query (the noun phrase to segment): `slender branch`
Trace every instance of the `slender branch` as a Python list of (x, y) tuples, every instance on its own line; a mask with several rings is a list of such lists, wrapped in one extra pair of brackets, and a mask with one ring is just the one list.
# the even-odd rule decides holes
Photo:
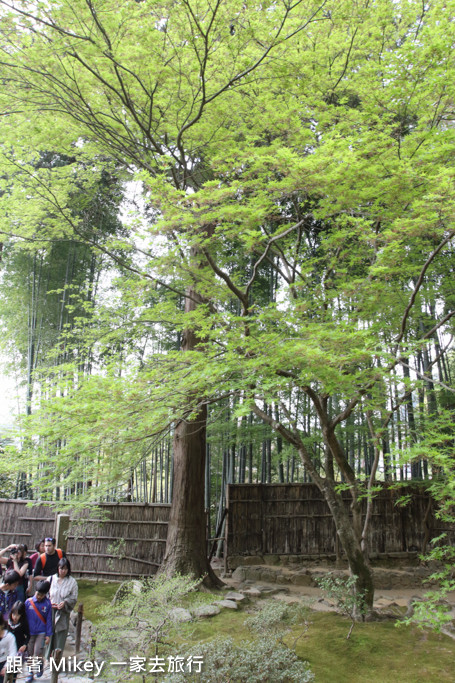
[(249, 291), (256, 278), (257, 270), (259, 266), (266, 257), (273, 243), (280, 239), (284, 237), (293, 231), (299, 228), (304, 222), (305, 218), (303, 218), (297, 223), (293, 225), (287, 229), (271, 238), (268, 243), (263, 253), (256, 262), (253, 267), (253, 271), (250, 279), (247, 283), (245, 289), (245, 293), (247, 297), (249, 292)]
[[(406, 363), (401, 358), (400, 364), (408, 368), (414, 372), (418, 377), (427, 381), (430, 380), (427, 374), (422, 373), (415, 368)], [(455, 393), (455, 388), (451, 387), (443, 382), (435, 378), (431, 378), (432, 383), (436, 384), (451, 392)], [(436, 358), (430, 366), (436, 362)], [(441, 357), (441, 354), (438, 356)]]
[(403, 315), (401, 323), (400, 331), (395, 341), (396, 343), (394, 351), (394, 356), (398, 351), (399, 345), (405, 334), (407, 321), (416, 299), (418, 293), (423, 283), (426, 272), (434, 259), (442, 249), (452, 238), (455, 234), (455, 231), (451, 231), (448, 235), (429, 256), (426, 261), (421, 270), (413, 291), (408, 304)]
[(455, 311), (451, 311), (443, 318), (430, 330), (421, 338), (423, 339), (427, 339), (433, 336), (434, 333), (445, 323), (451, 318), (455, 315)]
[(248, 308), (248, 296), (243, 293), (233, 282), (229, 275), (219, 268), (215, 262), (207, 249), (203, 248), (202, 251), (210, 266), (217, 276), (218, 276), (226, 283), (228, 287), (242, 303), (245, 313)]
[(340, 76), (337, 82), (333, 88), (333, 90), (335, 90), (343, 78), (346, 72), (349, 63), (351, 52), (353, 48), (354, 42), (358, 29), (358, 27), (356, 27), (355, 31), (354, 31), (348, 51), (345, 62), (344, 67)]

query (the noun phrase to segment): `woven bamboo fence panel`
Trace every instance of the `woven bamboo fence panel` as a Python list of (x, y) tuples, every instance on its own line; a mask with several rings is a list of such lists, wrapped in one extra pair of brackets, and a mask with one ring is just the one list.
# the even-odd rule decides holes
[(27, 501), (19, 500), (0, 500), (0, 547), (5, 547), (12, 543), (25, 543), (28, 547), (30, 552), (34, 552), (34, 546), (37, 541), (44, 537), (53, 536), (55, 514), (51, 507), (47, 505), (37, 505), (33, 507), (27, 507)]
[[(228, 555), (288, 555), (315, 556), (339, 554), (341, 550), (337, 544), (335, 525), (326, 502), (315, 484), (229, 484), (227, 498), (228, 512), (227, 539)], [(450, 541), (455, 543), (455, 526), (443, 523), (435, 517), (435, 505), (427, 492), (420, 487), (412, 485), (395, 490), (384, 486), (374, 499), (370, 531), (370, 554), (380, 553), (403, 552), (420, 550), (434, 537), (445, 531)], [(349, 507), (350, 495), (346, 490), (342, 495)], [(405, 494), (408, 500), (405, 505), (398, 504), (398, 499), (402, 499)]]
[[(104, 503), (94, 507), (88, 507), (71, 520), (68, 538), (67, 553), (75, 574), (87, 578), (118, 579), (155, 574), (163, 559), (166, 543), (170, 506), (166, 504), (120, 503), (116, 504)], [(31, 550), (37, 540), (54, 534), (55, 515), (59, 512), (58, 504), (27, 506), (27, 501), (19, 500), (12, 501), (0, 500), (0, 544), (4, 547), (11, 543), (26, 543)]]

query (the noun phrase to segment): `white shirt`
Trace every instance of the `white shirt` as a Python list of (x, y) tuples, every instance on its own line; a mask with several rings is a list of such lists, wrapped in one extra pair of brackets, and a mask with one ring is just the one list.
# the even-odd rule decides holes
[(0, 663), (5, 663), (8, 657), (15, 657), (17, 653), (16, 640), (13, 634), (9, 631), (5, 631), (3, 636), (0, 640)]

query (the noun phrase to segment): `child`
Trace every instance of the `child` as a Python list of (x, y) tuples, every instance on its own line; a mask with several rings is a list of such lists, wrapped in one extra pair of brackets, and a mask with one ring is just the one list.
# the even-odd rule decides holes
[[(28, 647), (28, 656), (40, 659), (40, 667), (39, 671), (36, 675), (37, 679), (41, 677), (43, 673), (43, 662), (42, 653), (44, 644), (48, 644), (52, 635), (52, 609), (50, 600), (47, 596), (50, 586), (49, 582), (42, 580), (37, 583), (35, 595), (31, 598), (27, 599), (25, 604), (26, 614), (30, 631), (30, 639)], [(34, 679), (34, 675), (31, 671), (25, 681), (25, 683), (31, 683)]]
[(25, 660), (25, 654), (27, 649), (27, 645), (30, 638), (30, 632), (26, 614), (25, 604), (18, 600), (12, 607), (8, 621), (8, 630), (14, 635), (16, 640), (17, 654)]
[(3, 616), (5, 621), (7, 620), (12, 606), (17, 600), (17, 593), (16, 589), (21, 579), (20, 575), (12, 568), (5, 572), (3, 584), (0, 580), (0, 615)]
[(14, 658), (16, 655), (16, 644), (14, 636), (6, 630), (6, 623), (0, 614), (0, 683), (3, 683), (6, 672), (8, 658)]

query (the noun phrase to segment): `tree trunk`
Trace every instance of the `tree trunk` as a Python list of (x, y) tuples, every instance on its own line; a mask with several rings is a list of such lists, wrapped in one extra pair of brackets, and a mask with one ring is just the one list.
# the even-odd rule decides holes
[[(198, 414), (192, 420), (180, 419), (175, 426), (173, 446), (173, 488), (165, 556), (159, 572), (170, 576), (177, 572), (203, 578), (203, 584), (208, 587), (219, 587), (224, 584), (215, 574), (209, 564), (207, 556), (206, 529), (206, 519), (204, 509), (204, 490), (206, 455), (206, 436), (207, 406), (201, 401)], [(181, 348), (183, 352), (199, 353), (198, 346), (200, 342), (193, 330), (186, 330), (182, 338)], [(190, 287), (185, 302), (185, 312), (194, 311), (201, 300), (194, 288)], [(192, 407), (197, 403), (197, 397), (191, 394), (188, 398), (188, 405)], [(196, 248), (192, 253), (193, 258), (197, 258)]]
[(326, 479), (323, 484), (322, 491), (333, 517), (340, 543), (346, 555), (348, 562), (351, 574), (357, 577), (355, 587), (356, 591), (359, 596), (363, 596), (360, 601), (363, 605), (366, 612), (370, 612), (373, 606), (374, 592), (374, 584), (372, 571), (362, 551), (361, 546), (353, 525), (349, 517), (348, 511), (340, 495), (335, 490), (335, 484)]
[(211, 569), (208, 563), (206, 548), (206, 521), (204, 509), (204, 487), (206, 448), (206, 407), (204, 406), (196, 418), (190, 421), (182, 420), (176, 425), (174, 437), (174, 483), (165, 557), (160, 571), (170, 576), (175, 573), (190, 574), (196, 577), (204, 577), (204, 584), (211, 587), (222, 586), (221, 582)]
[[(303, 442), (297, 427), (292, 431), (276, 421), (257, 405), (253, 404), (252, 409), (261, 419), (272, 427), (285, 439), (298, 450), (302, 463), (323, 495), (328, 505), (333, 518), (340, 543), (346, 555), (351, 573), (357, 577), (355, 587), (363, 613), (372, 611), (374, 596), (374, 588), (373, 575), (361, 548), (361, 533), (355, 528), (359, 526), (358, 519), (351, 521), (348, 510), (340, 494), (336, 490), (336, 482), (331, 473), (323, 478), (319, 473), (309, 451)], [(355, 485), (352, 469), (343, 457), (334, 433), (334, 425), (329, 425), (326, 411), (322, 401), (312, 392), (324, 422), (323, 428), (324, 440), (327, 447), (327, 452), (331, 451), (337, 462), (341, 463), (344, 470), (352, 481), (351, 490), (351, 496)], [(359, 516), (358, 496), (353, 496), (354, 512)]]

